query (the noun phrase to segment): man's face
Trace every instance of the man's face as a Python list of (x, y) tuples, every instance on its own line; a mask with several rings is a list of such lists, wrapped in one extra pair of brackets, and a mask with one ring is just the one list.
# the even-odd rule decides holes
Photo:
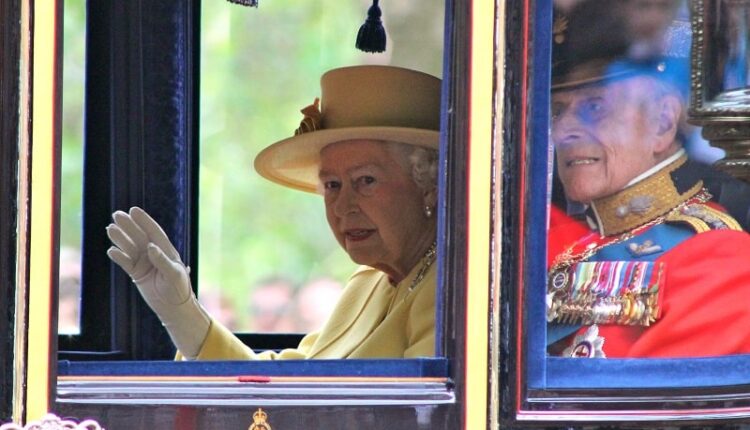
[(552, 139), (556, 152), (557, 164), (560, 178), (569, 199), (584, 203), (610, 195), (622, 189), (633, 179), (659, 162), (655, 153), (658, 139), (658, 115), (654, 106), (652, 85), (637, 77), (605, 84), (552, 93)]

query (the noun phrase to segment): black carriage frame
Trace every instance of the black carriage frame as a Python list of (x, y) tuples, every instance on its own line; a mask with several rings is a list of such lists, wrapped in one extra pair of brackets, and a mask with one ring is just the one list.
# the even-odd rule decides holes
[(3, 143), (0, 147), (0, 195), (4, 196), (0, 204), (0, 339), (0, 357), (8, 357), (0, 360), (0, 421), (9, 421), (12, 415), (14, 360), (7, 358), (13, 357), (16, 338), (14, 326), (16, 308), (15, 303), (15, 296), (18, 231), (18, 212), (19, 148), (17, 144), (21, 135), (19, 90), (20, 72), (21, 4), (20, 0), (8, 0), (0, 4), (0, 53), (0, 104), (3, 108), (0, 120), (0, 138)]
[[(502, 207), (494, 216), (503, 221), (494, 258), (500, 258), (500, 304), (500, 317), (498, 378), (500, 425), (509, 427), (544, 426), (622, 426), (635, 428), (673, 426), (736, 425), (747, 422), (750, 386), (741, 382), (727, 386), (627, 388), (544, 386), (528, 382), (539, 376), (538, 346), (527, 344), (515, 334), (527, 334), (523, 309), (532, 306), (524, 289), (539, 282), (528, 263), (544, 252), (538, 228), (519, 216), (520, 204), (527, 214), (540, 214), (539, 195), (524, 196), (539, 179), (528, 166), (547, 165), (538, 148), (546, 139), (548, 82), (550, 10), (549, 2), (529, 0), (498, 5), (505, 8), (505, 62), (502, 71), (506, 86), (497, 103), (504, 106), (503, 122), (496, 125), (503, 138), (501, 171), (495, 172), (496, 185), (502, 185)], [(86, 158), (109, 160), (96, 170), (86, 170), (87, 177), (105, 178), (110, 187), (100, 192), (89, 179), (86, 186), (86, 226), (107, 224), (111, 210), (136, 201), (157, 216), (189, 264), (195, 256), (196, 244), (190, 226), (197, 226), (196, 189), (198, 50), (198, 0), (113, 2), (88, 1)], [(104, 244), (94, 236), (93, 227), (84, 231), (84, 282), (110, 287), (83, 293), (84, 305), (106, 298), (117, 320), (105, 321), (84, 312), (81, 338), (60, 337), (61, 357), (75, 360), (170, 357), (169, 339), (132, 290), (123, 287), (128, 281), (111, 269), (104, 256)], [(0, 145), (0, 189), (6, 197), (0, 207), (0, 331), (4, 336), (0, 356), (13, 356), (15, 296), (18, 231), (18, 145)], [(470, 39), (459, 30), (470, 27), (471, 4), (448, 0), (447, 7), (446, 76), (452, 76), (446, 101), (444, 138), (457, 143), (465, 142), (468, 113), (467, 89)], [(7, 0), (0, 5), (2, 62), (0, 66), (0, 102), (4, 108), (0, 129), (3, 142), (17, 142), (22, 134), (18, 113), (21, 1)], [(448, 429), (460, 426), (462, 401), (466, 398), (464, 345), (466, 297), (444, 287), (444, 335), (441, 346), (450, 363), (449, 374), (455, 396), (454, 406), (439, 406), (436, 416)], [(466, 146), (453, 144), (443, 158), (446, 171), (440, 216), (460, 226), (469, 221), (465, 203), (466, 179), (462, 167), (467, 161)], [(441, 225), (440, 268), (446, 268), (440, 286), (461, 285), (466, 278), (465, 253), (466, 237)], [(0, 419), (9, 420), (12, 412), (13, 361), (1, 360)], [(383, 415), (373, 414), (372, 407), (350, 408), (355, 415), (375, 417), (404, 414), (404, 407), (383, 408)], [(121, 410), (158, 416), (161, 411), (134, 402)], [(155, 161), (175, 168), (158, 174), (148, 167)], [(542, 360), (542, 371), (562, 366), (566, 363)], [(300, 419), (310, 418), (310, 412), (296, 407)], [(68, 410), (88, 407), (95, 416), (96, 406), (78, 404)], [(731, 358), (715, 360), (714, 365), (730, 364)], [(162, 142), (181, 142), (167, 149)], [(335, 405), (326, 414), (341, 413)]]

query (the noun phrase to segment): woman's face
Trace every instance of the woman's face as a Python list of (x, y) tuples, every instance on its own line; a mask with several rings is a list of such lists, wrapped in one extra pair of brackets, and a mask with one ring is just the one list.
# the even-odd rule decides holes
[(351, 140), (328, 145), (321, 152), (320, 182), (322, 186), (328, 222), (337, 240), (354, 262), (376, 268), (386, 273), (395, 281), (401, 281), (421, 258), (435, 238), (435, 218), (426, 218), (423, 207), (429, 203), (433, 208), (435, 190), (427, 192), (419, 188), (406, 170), (408, 160), (399, 160), (394, 151), (388, 151), (386, 143), (370, 140)]

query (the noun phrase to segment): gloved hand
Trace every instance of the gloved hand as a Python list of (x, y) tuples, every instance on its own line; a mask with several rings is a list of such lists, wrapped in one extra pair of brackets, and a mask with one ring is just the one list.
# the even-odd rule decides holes
[(160, 319), (178, 349), (186, 358), (191, 359), (196, 357), (208, 333), (211, 321), (207, 313), (201, 306), (192, 291), (189, 278), (189, 269), (183, 263), (179, 255), (160, 226), (144, 211), (138, 207), (132, 207), (128, 213), (117, 211), (112, 215), (114, 222), (106, 228), (108, 236), (114, 245), (107, 250), (108, 257), (118, 265), (130, 276), (147, 303)]

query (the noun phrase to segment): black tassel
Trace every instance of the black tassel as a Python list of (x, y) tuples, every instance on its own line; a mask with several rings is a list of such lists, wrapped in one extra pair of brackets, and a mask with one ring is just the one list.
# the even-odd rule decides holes
[(242, 5), (245, 6), (254, 7), (258, 8), (258, 0), (228, 0), (229, 2)]
[(378, 0), (373, 0), (372, 6), (368, 9), (367, 18), (363, 25), (359, 29), (356, 42), (356, 48), (364, 52), (377, 53), (384, 52), (386, 48), (386, 35), (380, 18), (382, 14), (378, 4)]

